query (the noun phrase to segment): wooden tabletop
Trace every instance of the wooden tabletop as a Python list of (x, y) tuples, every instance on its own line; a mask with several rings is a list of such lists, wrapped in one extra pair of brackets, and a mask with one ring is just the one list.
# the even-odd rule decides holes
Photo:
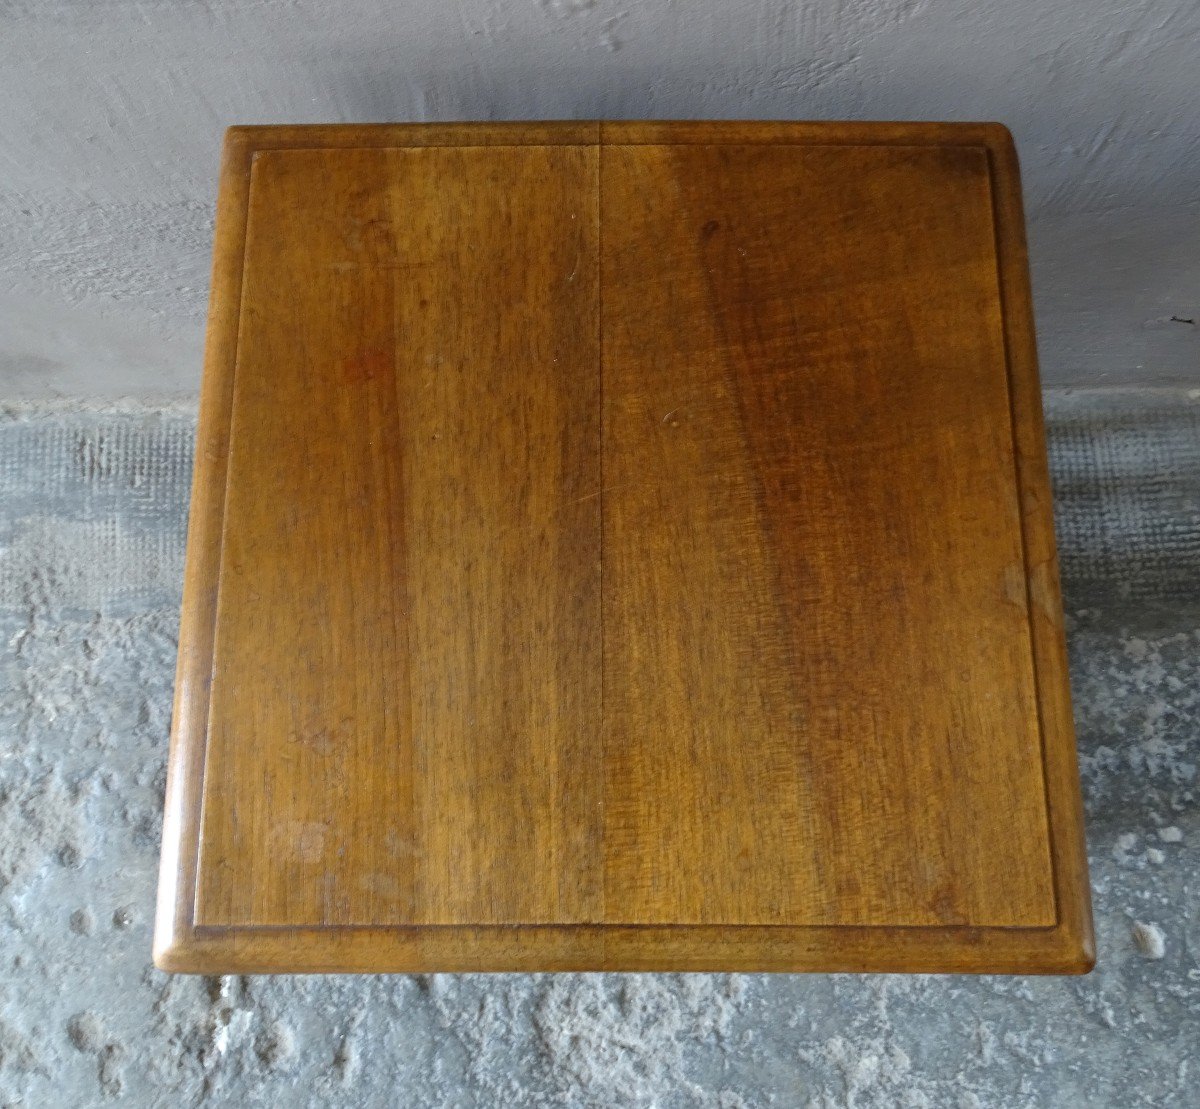
[(178, 971), (741, 970), (1082, 972), (1093, 963), (1090, 909), (1016, 160), (1007, 130), (995, 124), (593, 123), (236, 127), (226, 137), (189, 542), (155, 952), (157, 965)]

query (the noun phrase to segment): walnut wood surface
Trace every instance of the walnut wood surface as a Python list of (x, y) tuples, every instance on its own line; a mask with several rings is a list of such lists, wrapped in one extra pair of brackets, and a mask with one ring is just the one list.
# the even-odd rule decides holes
[(186, 578), (155, 960), (174, 970), (745, 969), (1066, 972), (1091, 966), (1091, 926), (1016, 165), (1008, 133), (993, 124), (569, 124), (235, 128), (226, 140)]
[(599, 850), (600, 748), (591, 738), (601, 711), (599, 572), (596, 150), (595, 146), (265, 152), (253, 164), (238, 370), (235, 378), (196, 914), (201, 925), (541, 922), (601, 918), (599, 877), (571, 866)]
[(981, 147), (730, 146), (619, 146), (605, 152), (604, 332), (606, 888), (626, 922), (1049, 925), (1055, 917), (1006, 382), (987, 162)]

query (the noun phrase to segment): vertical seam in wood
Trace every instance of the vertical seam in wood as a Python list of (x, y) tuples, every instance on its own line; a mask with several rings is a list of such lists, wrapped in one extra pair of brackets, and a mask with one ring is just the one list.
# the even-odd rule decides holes
[(597, 290), (597, 356), (599, 416), (598, 421), (598, 439), (599, 525), (598, 530), (599, 656), (599, 718), (600, 746), (599, 775), (599, 849), (593, 864), (599, 869), (600, 921), (607, 921), (606, 785), (607, 779), (606, 643), (605, 562), (605, 429), (603, 280), (604, 276), (603, 231), (603, 123), (598, 128), (596, 148)]
[(212, 633), (209, 639), (209, 674), (206, 693), (205, 724), (199, 780), (196, 829), (195, 872), (191, 901), (191, 926), (195, 927), (199, 912), (202, 866), (202, 855), (212, 723), (213, 697), (217, 656), (217, 639), (220, 596), (226, 549), (225, 534), (229, 497), (236, 395), (237, 370), (243, 330), (246, 278), (249, 267), (249, 232), (255, 172), (258, 150), (249, 151), (250, 164), (245, 195), (245, 215), (243, 223), (242, 252), (238, 292), (236, 337), (234, 341), (229, 376), (228, 396), (229, 400), (224, 466), (225, 470), (218, 533), (218, 552), (212, 600)]
[[(400, 698), (404, 706), (397, 717), (398, 739), (404, 746), (401, 762), (408, 788), (405, 800), (410, 840), (416, 839), (417, 811), (415, 725), (412, 672), (412, 622), (410, 618), (411, 564), (408, 542), (408, 515), (407, 478), (403, 448), (404, 411), (400, 372), (400, 327), (396, 269), (389, 269), (392, 349), (391, 379), (397, 431), (396, 453), (399, 485), (391, 508), (399, 514), (399, 521), (389, 521), (389, 541), (398, 522), (402, 538), (395, 546), (402, 558), (403, 594), (404, 608), (402, 626), (395, 629), (395, 647), (403, 652), (403, 687)], [(397, 191), (390, 166), (392, 159), (385, 153), (384, 158), (388, 166), (383, 177), (386, 194), (385, 209), (389, 222), (394, 224)], [(423, 887), (419, 881), (419, 858), (410, 856), (411, 889), (410, 916), (416, 921), (424, 910), (424, 905), (418, 904), (416, 890)], [(392, 230), (390, 240), (394, 245), (396, 233)]]
[(1027, 624), (1032, 679), (1038, 734), (1038, 741), (1055, 922), (1055, 928), (1062, 923), (1059, 876), (1054, 818), (1047, 761), (1047, 740), (1044, 717), (1037, 638), (1034, 625), (1035, 609), (1032, 592), (1032, 572), (1025, 516), (1027, 500), (1023, 479), (1019, 425), (1015, 406), (1012, 346), (1007, 306), (1006, 277), (1009, 264), (1005, 254), (1001, 223), (1004, 218), (994, 151), (990, 146), (985, 146), (988, 165), (989, 198), (992, 212), (994, 250), (1005, 365), (1005, 379), (1018, 506), (1018, 519), (1022, 558), (1024, 563)]

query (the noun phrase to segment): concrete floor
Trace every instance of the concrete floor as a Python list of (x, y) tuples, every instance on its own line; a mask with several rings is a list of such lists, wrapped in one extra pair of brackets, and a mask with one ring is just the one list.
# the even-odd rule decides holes
[(149, 954), (193, 423), (188, 409), (83, 410), (34, 405), (0, 415), (0, 1105), (543, 1106), (1193, 1106), (1200, 1103), (1200, 806), (1200, 391), (1052, 392), (1048, 410), (1099, 943), (1099, 967), (1086, 979), (842, 976), (503, 976), (174, 978), (151, 969)]

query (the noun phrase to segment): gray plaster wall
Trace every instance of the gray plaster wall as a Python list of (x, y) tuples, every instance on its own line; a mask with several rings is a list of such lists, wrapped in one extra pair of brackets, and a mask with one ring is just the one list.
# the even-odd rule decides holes
[(1195, 380), (1199, 359), (1200, 285), (1200, 111), (1195, 110), (1200, 53), (1200, 4), (1186, 0), (651, 0), (99, 0), (0, 0), (0, 396), (192, 396), (198, 383), (216, 164), (222, 128), (233, 123), (601, 117), (998, 119), (1012, 127), (1023, 159), (1045, 381), (1052, 383), (1165, 383)]

